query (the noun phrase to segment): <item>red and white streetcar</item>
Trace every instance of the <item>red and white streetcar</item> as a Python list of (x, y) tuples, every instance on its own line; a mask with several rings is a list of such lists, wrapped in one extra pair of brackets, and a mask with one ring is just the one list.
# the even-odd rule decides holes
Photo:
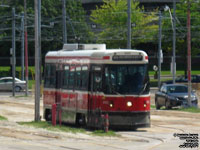
[(79, 125), (84, 125), (97, 128), (102, 127), (103, 122), (102, 116), (109, 115), (109, 127), (124, 129), (125, 128), (150, 127), (150, 101), (148, 68), (148, 56), (144, 51), (138, 50), (116, 49), (106, 49), (105, 44), (65, 44), (62, 50), (56, 51), (51, 51), (47, 53), (45, 58), (44, 97), (44, 117), (47, 121), (52, 119), (52, 105), (56, 104), (60, 111), (62, 122), (72, 123)]

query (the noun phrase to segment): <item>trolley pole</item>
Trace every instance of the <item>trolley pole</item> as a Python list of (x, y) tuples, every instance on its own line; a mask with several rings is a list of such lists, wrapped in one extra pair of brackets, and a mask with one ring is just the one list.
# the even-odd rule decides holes
[(42, 8), (38, 5), (42, 4), (40, 2), (40, 0), (36, 0), (34, 1), (35, 11), (35, 121), (40, 121), (40, 42), (41, 38), (39, 32), (40, 32), (39, 25), (39, 8)]
[(160, 10), (159, 12), (159, 32), (158, 39), (159, 37), (158, 44), (158, 88), (160, 88), (161, 84), (161, 46), (162, 42), (161, 44), (162, 40), (162, 15)]
[(187, 0), (187, 49), (188, 57), (187, 61), (188, 65), (188, 103), (190, 107), (191, 105), (191, 25), (190, 10), (190, 0)]
[(63, 30), (63, 44), (67, 43), (67, 34), (66, 21), (66, 0), (62, 0), (62, 16)]
[(127, 13), (128, 17), (127, 24), (127, 29), (128, 27), (127, 32), (127, 49), (131, 49), (131, 0), (127, 0), (127, 6), (128, 4), (127, 8), (128, 6)]
[(12, 8), (12, 70), (13, 82), (12, 87), (13, 85), (12, 92), (13, 96), (15, 96), (15, 69), (16, 61), (16, 57), (15, 54), (16, 56), (15, 51), (15, 39), (16, 41), (15, 36), (15, 8)]

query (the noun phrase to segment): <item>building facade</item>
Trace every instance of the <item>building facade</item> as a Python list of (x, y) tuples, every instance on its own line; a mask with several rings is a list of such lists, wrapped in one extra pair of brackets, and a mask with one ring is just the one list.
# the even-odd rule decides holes
[[(139, 1), (141, 6), (145, 6), (143, 7), (147, 10), (151, 10), (157, 8), (164, 7), (165, 5), (169, 5), (167, 6), (172, 7), (173, 1), (175, 0), (137, 0)], [(90, 13), (90, 11), (95, 9), (96, 7), (101, 5), (103, 4), (103, 0), (81, 0), (83, 6), (85, 10), (89, 13)], [(174, 1), (178, 2), (181, 0), (176, 0)]]

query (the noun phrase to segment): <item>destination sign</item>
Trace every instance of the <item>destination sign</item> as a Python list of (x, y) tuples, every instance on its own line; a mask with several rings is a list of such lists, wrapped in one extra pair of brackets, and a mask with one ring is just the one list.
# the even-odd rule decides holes
[(143, 60), (143, 56), (141, 55), (114, 55), (112, 58), (113, 61), (139, 61)]

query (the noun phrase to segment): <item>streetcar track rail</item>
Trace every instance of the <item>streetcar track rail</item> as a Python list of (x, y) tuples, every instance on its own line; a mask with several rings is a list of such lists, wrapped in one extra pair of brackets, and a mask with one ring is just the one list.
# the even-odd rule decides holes
[(182, 129), (177, 128), (173, 127), (169, 127), (158, 125), (156, 125), (150, 124), (157, 127), (170, 129), (177, 130), (178, 130), (184, 133), (185, 131)]
[[(161, 138), (154, 137), (150, 136), (146, 136), (138, 135), (139, 134), (136, 135), (128, 133), (124, 133), (124, 134), (134, 136), (144, 138), (145, 138), (149, 139), (147, 138), (157, 140), (163, 142), (164, 142), (166, 141)], [(123, 133), (122, 132), (122, 134), (123, 134)]]

